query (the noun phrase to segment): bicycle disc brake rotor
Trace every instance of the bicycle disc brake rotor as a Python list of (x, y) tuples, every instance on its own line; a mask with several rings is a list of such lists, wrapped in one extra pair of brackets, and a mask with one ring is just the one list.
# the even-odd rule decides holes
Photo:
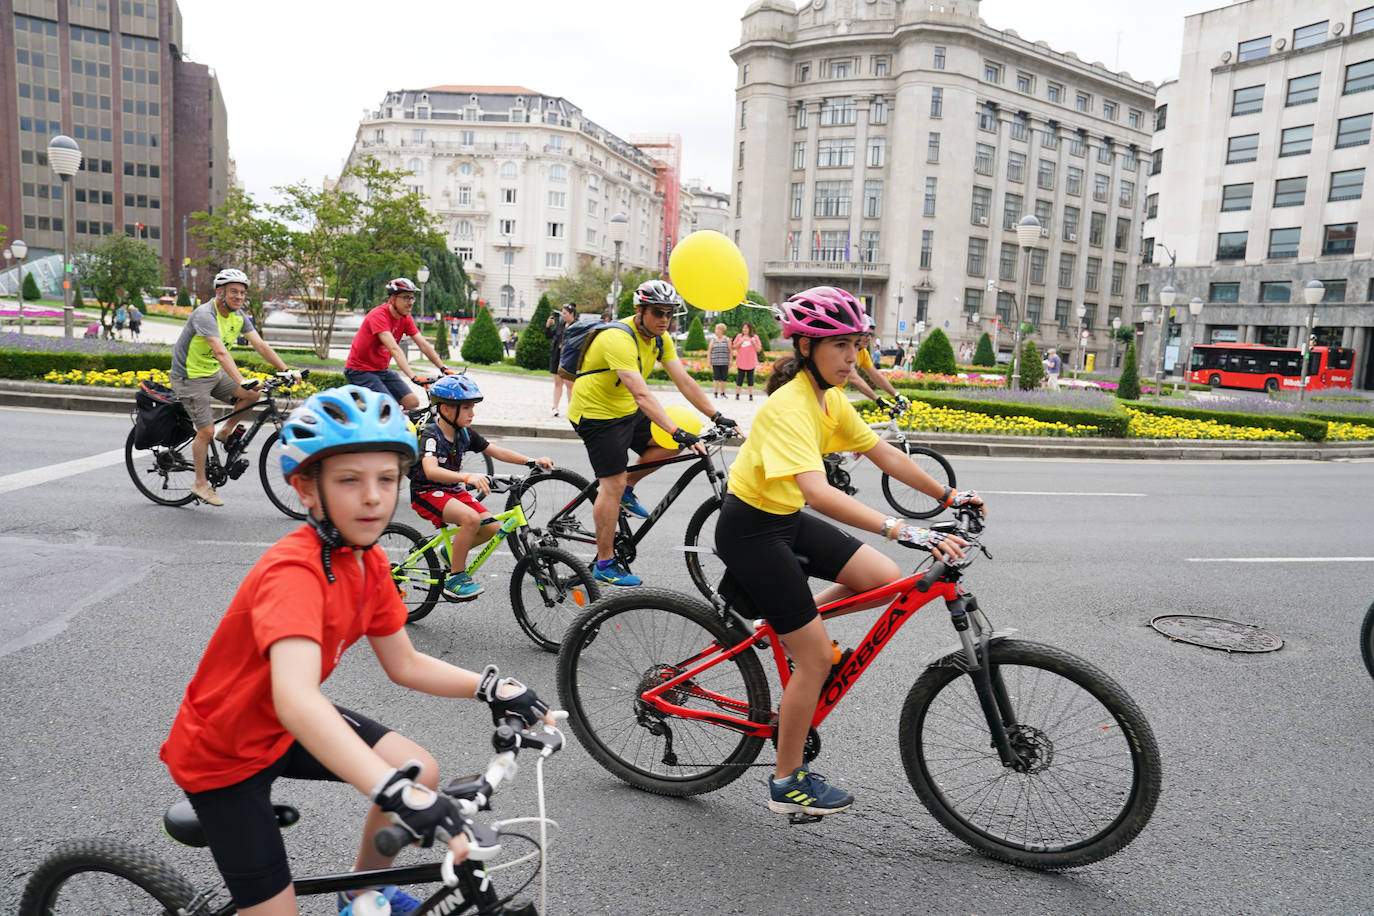
[(1045, 772), (1052, 764), (1054, 753), (1053, 742), (1042, 730), (1026, 725), (1017, 725), (1008, 731), (1008, 738), (1012, 747), (1021, 758), (1025, 765), (1023, 772), (1033, 774)]

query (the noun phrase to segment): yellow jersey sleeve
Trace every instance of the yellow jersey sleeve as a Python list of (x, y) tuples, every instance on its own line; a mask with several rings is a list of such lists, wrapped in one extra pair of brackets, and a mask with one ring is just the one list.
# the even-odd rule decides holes
[(875, 368), (870, 352), (867, 348), (861, 348), (858, 352), (856, 360), (856, 365), (860, 368), (866, 370), (871, 370)]

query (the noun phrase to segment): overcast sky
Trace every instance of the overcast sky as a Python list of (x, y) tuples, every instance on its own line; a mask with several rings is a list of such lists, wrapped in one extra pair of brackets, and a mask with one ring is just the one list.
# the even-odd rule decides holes
[[(683, 179), (698, 177), (717, 188), (729, 186), (735, 68), (728, 51), (738, 43), (745, 0), (508, 0), (504, 4), (463, 0), (338, 0), (325, 4), (270, 0), (181, 0), (186, 53), (216, 70), (228, 109), (230, 147), (242, 185), (263, 200), (273, 186), (336, 175), (351, 146), (362, 112), (377, 107), (387, 91), (446, 84), (517, 85), (568, 99), (593, 120), (621, 136), (675, 132), (683, 138)], [(1128, 72), (1137, 79), (1159, 82), (1176, 75), (1184, 15), (1223, 5), (1222, 0), (1156, 0), (1148, 4), (1118, 0), (982, 0), (982, 17), (988, 24)]]

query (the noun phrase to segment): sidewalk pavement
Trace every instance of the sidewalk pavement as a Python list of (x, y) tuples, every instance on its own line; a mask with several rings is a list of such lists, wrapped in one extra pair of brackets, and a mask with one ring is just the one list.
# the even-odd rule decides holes
[[(952, 456), (982, 456), (999, 458), (1257, 460), (1331, 460), (1374, 457), (1374, 442), (1305, 443), (1016, 437), (921, 432), (908, 434), (911, 440)], [(477, 382), (485, 397), (477, 407), (474, 426), (489, 437), (573, 439), (577, 436), (564, 416), (553, 416), (551, 377), (547, 374), (521, 375), (470, 368), (468, 374)], [(134, 407), (132, 390), (0, 380), (0, 405), (130, 414)], [(736, 401), (733, 386), (725, 399), (710, 399), (724, 415), (737, 421), (746, 432), (766, 399), (759, 388), (750, 402), (744, 394)], [(672, 385), (653, 385), (652, 389), (664, 407), (689, 403)], [(562, 415), (567, 401), (559, 405)]]

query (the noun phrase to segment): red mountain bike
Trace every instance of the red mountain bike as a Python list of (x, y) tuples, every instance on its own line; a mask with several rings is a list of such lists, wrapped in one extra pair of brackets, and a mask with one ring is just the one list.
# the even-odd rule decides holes
[[(821, 617), (834, 617), (876, 600), (891, 600), (859, 645), (836, 664), (820, 698), (803, 755), (808, 762), (821, 752), (818, 728), (910, 617), (925, 604), (943, 598), (960, 641), (929, 664), (912, 686), (900, 713), (898, 738), (907, 778), (930, 813), (957, 837), (987, 855), (1028, 868), (1057, 869), (1084, 865), (1108, 857), (1126, 846), (1147, 824), (1160, 792), (1161, 766), (1155, 739), (1143, 714), (1121, 687), (1094, 665), (1056, 648), (1007, 638), (1012, 631), (996, 631), (961, 581), (981, 545), (982, 520), (965, 509), (953, 520), (932, 527), (964, 537), (972, 544), (964, 558), (821, 607)], [(567, 630), (558, 659), (558, 687), (573, 730), (592, 756), (614, 775), (641, 789), (661, 795), (689, 796), (722, 788), (754, 764), (765, 742), (775, 737), (776, 714), (759, 654), (770, 653), (784, 687), (790, 676), (789, 660), (770, 625), (722, 599), (715, 608), (687, 595), (654, 588), (621, 589), (588, 608)]]

